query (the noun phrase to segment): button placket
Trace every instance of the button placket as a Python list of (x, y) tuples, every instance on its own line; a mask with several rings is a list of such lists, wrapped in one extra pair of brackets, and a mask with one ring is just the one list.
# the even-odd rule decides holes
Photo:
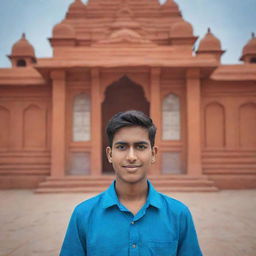
[(130, 223), (130, 256), (138, 256), (139, 250), (138, 246), (139, 236), (137, 228), (138, 228), (135, 221), (133, 219)]

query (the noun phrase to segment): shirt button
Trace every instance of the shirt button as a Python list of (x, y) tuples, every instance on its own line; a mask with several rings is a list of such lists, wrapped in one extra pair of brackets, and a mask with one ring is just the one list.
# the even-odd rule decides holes
[(134, 221), (132, 221), (131, 224), (134, 225)]
[(132, 248), (136, 248), (136, 244), (132, 244)]

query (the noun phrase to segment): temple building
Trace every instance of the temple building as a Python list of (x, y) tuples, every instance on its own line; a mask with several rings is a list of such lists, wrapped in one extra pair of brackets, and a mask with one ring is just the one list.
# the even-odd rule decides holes
[(214, 35), (214, 31), (208, 30), (196, 50), (195, 43), (199, 38), (194, 35), (192, 25), (183, 18), (178, 6), (173, 0), (168, 0), (162, 5), (156, 0), (89, 0), (86, 5), (80, 0), (74, 0), (67, 11), (65, 18), (53, 28), (50, 40), (54, 55), (49, 58), (37, 58), (34, 48), (24, 34), (13, 46), (9, 58), (13, 67), (0, 69), (0, 188), (34, 188), (38, 192), (94, 192), (103, 190), (114, 178), (112, 168), (107, 162), (105, 151), (107, 140), (105, 133), (105, 126), (110, 117), (117, 112), (132, 109), (138, 109), (151, 116), (158, 129), (156, 143), (159, 147), (158, 160), (149, 174), (154, 184), (163, 191), (215, 191), (219, 189), (233, 189), (256, 188), (256, 39), (254, 34), (241, 51), (241, 64), (229, 65), (220, 64), (223, 51), (220, 40)]

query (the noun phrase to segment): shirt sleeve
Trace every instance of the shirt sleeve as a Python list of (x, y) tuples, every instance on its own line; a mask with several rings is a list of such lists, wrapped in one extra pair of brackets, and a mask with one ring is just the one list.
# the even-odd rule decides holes
[(185, 211), (181, 214), (180, 225), (181, 226), (178, 247), (177, 256), (202, 256), (202, 253), (199, 245), (195, 228), (193, 221), (192, 216), (188, 208), (186, 206), (186, 211)]
[(85, 236), (81, 230), (81, 226), (79, 222), (79, 216), (77, 208), (76, 208), (72, 214), (66, 233), (62, 246), (60, 253), (60, 256), (85, 256), (87, 255), (86, 250), (86, 241)]

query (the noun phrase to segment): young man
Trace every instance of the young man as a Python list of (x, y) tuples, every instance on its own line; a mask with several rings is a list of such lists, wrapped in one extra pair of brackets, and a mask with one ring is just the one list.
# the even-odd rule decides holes
[(137, 111), (127, 111), (116, 114), (109, 122), (106, 129), (109, 140), (109, 145), (106, 150), (108, 161), (112, 163), (116, 178), (108, 190), (78, 205), (73, 212), (61, 250), (60, 256), (158, 256), (202, 256), (191, 214), (188, 208), (180, 202), (156, 191), (147, 179), (147, 174), (152, 165), (156, 160), (157, 148), (154, 144), (156, 129), (151, 119), (141, 112)]

